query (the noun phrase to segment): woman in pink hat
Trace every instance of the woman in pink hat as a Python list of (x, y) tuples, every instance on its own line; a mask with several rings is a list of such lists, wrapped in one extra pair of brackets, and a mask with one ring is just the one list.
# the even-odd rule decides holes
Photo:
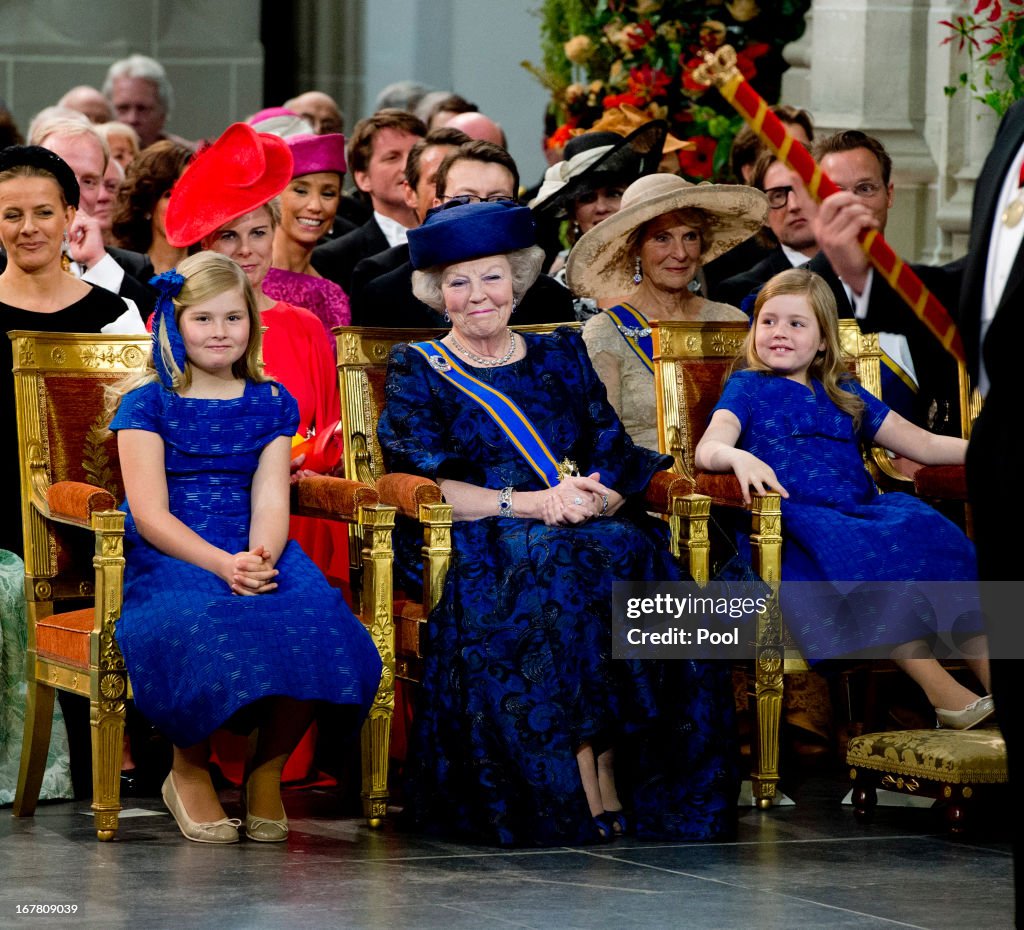
[(351, 320), (348, 297), (340, 286), (321, 277), (310, 262), (313, 249), (333, 225), (341, 193), (341, 182), (346, 169), (344, 136), (340, 134), (296, 135), (284, 140), (292, 153), (294, 165), (291, 180), (281, 194), (281, 220), (275, 231), (272, 266), (263, 283), (265, 294), (310, 309), (323, 323), (332, 351), (334, 344), (331, 328), (340, 325), (348, 325)]

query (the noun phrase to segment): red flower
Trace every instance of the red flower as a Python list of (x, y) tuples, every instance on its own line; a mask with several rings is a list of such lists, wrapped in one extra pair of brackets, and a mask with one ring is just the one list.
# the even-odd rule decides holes
[(717, 143), (715, 139), (705, 136), (691, 137), (688, 141), (696, 145), (693, 150), (679, 150), (679, 163), (682, 171), (690, 177), (698, 179), (706, 179), (712, 177), (714, 155), (717, 148)]
[(627, 25), (624, 30), (625, 37), (631, 51), (636, 51), (648, 44), (655, 36), (655, 31), (649, 20), (644, 20), (634, 24)]
[(1002, 10), (1000, 0), (978, 0), (974, 10), (975, 15), (980, 14), (990, 6), (992, 6), (992, 9), (988, 16), (989, 22), (995, 22), (1002, 16)]
[(629, 91), (634, 94), (650, 100), (662, 95), (666, 92), (672, 81), (663, 69), (653, 69), (647, 62), (641, 67), (631, 69), (629, 73)]
[(621, 105), (625, 104), (639, 108), (644, 108), (646, 101), (634, 93), (626, 93), (615, 95), (610, 95), (603, 98), (602, 105), (605, 110), (612, 109)]
[(695, 57), (690, 58), (684, 61), (682, 56), (680, 56), (680, 62), (683, 66), (683, 89), (693, 94), (702, 94), (708, 90), (707, 85), (700, 83), (693, 78), (693, 71), (703, 64), (703, 59)]
[(744, 78), (749, 81), (758, 73), (754, 61), (770, 51), (770, 46), (766, 43), (752, 43), (737, 52), (737, 66)]
[(576, 125), (577, 120), (574, 116), (553, 132), (546, 141), (546, 148), (551, 149), (560, 149), (564, 147), (572, 136), (572, 132)]

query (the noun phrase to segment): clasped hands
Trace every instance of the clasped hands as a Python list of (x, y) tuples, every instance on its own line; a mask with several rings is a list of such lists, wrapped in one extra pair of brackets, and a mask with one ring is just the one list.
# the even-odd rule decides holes
[(600, 483), (600, 472), (595, 472), (587, 476), (576, 476), (565, 478), (557, 485), (543, 492), (541, 517), (547, 526), (561, 526), (581, 524), (595, 517), (611, 515), (622, 505), (623, 497), (613, 490)]
[(274, 580), (279, 573), (271, 561), (271, 553), (263, 546), (257, 546), (251, 550), (236, 553), (230, 557), (231, 563), (227, 580), (234, 594), (246, 596), (267, 593), (279, 587)]

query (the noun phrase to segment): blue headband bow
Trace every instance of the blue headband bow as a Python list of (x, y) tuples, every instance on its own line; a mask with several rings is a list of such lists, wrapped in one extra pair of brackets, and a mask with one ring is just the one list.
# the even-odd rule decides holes
[(169, 369), (161, 349), (160, 336), (162, 330), (166, 335), (171, 357), (179, 372), (184, 372), (187, 357), (185, 347), (176, 323), (173, 298), (180, 294), (186, 278), (173, 269), (152, 277), (149, 283), (157, 290), (159, 295), (157, 300), (152, 329), (152, 353), (153, 363), (162, 384), (170, 390), (174, 389), (175, 374)]

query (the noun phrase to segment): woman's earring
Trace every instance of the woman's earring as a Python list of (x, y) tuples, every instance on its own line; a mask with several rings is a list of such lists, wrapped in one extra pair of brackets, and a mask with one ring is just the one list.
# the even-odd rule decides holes
[(581, 234), (581, 229), (579, 223), (573, 220), (572, 227), (572, 235), (574, 240), (578, 239)]
[(447, 310), (446, 309), (443, 315), (443, 319), (446, 324), (450, 322), (450, 318), (449, 314)]
[(643, 279), (643, 274), (640, 257), (638, 255), (635, 260), (635, 269), (633, 279), (634, 284), (639, 285)]
[(518, 299), (514, 296), (512, 300), (511, 308), (511, 312), (514, 313), (518, 306)]

